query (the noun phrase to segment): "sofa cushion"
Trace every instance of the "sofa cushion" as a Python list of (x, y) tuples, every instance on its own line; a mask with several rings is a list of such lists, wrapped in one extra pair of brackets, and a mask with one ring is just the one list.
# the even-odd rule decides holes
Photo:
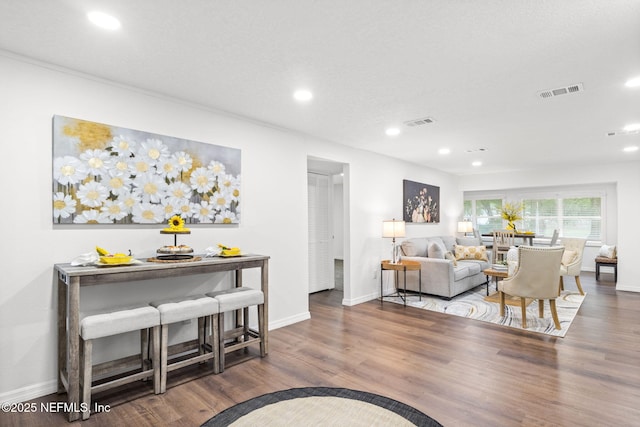
[(447, 251), (449, 251), (453, 252), (456, 244), (456, 238), (452, 236), (440, 236), (439, 238), (442, 242)]
[(474, 237), (457, 237), (456, 239), (456, 243), (457, 245), (466, 246), (478, 246), (482, 244), (482, 243), (478, 238)]
[(441, 259), (445, 259), (445, 254), (447, 251), (444, 246), (444, 244), (440, 241), (439, 243), (438, 241), (434, 239), (434, 240), (430, 241), (428, 248), (428, 257), (431, 258)]
[(406, 256), (428, 257), (427, 252), (428, 240), (425, 238), (415, 238), (404, 240), (401, 244), (402, 253)]
[(454, 281), (458, 281), (463, 279), (469, 276), (470, 274), (468, 265), (460, 263), (457, 267), (454, 267)]
[(470, 275), (479, 274), (483, 270), (483, 266), (481, 263), (469, 260), (464, 260), (460, 261), (459, 265), (466, 266), (468, 270), (468, 274)]
[(456, 245), (454, 254), (456, 259), (459, 260), (469, 259), (470, 260), (479, 260), (488, 261), (487, 251), (485, 246), (464, 246)]

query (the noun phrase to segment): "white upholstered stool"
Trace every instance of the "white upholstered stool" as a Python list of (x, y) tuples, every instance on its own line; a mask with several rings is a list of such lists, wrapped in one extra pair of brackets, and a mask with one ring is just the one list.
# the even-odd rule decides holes
[[(126, 307), (89, 315), (84, 315), (80, 324), (80, 335), (81, 375), (83, 411), (81, 419), (88, 419), (90, 415), (92, 394), (139, 380), (146, 379), (153, 376), (154, 391), (157, 395), (160, 391), (160, 313), (156, 308), (146, 305), (134, 307)], [(137, 372), (97, 385), (93, 386), (92, 346), (95, 339), (111, 336), (137, 330), (141, 331), (141, 372)], [(149, 328), (152, 332), (151, 337), (152, 350), (151, 361), (151, 367), (149, 361)]]
[[(179, 368), (213, 359), (213, 373), (219, 373), (218, 317), (219, 307), (218, 301), (204, 295), (195, 295), (167, 300), (152, 302), (151, 305), (157, 308), (160, 313), (161, 333), (160, 382), (160, 393), (166, 392), (167, 373)], [(168, 359), (168, 329), (170, 324), (198, 318), (198, 341), (195, 354), (188, 358), (181, 358), (170, 363)], [(209, 323), (214, 342), (209, 346), (207, 340), (208, 335), (206, 331)], [(195, 347), (187, 345), (176, 352), (193, 351)], [(206, 348), (212, 349), (209, 353)]]
[[(266, 327), (266, 323), (264, 307), (264, 294), (262, 291), (244, 287), (239, 287), (228, 290), (207, 293), (207, 295), (216, 299), (219, 303), (219, 352), (220, 372), (223, 372), (225, 367), (225, 354), (244, 348), (255, 343), (259, 343), (261, 357), (266, 356), (266, 346), (264, 333)], [(229, 331), (224, 332), (224, 313), (237, 311), (236, 318), (236, 327)], [(258, 317), (258, 332), (249, 329), (249, 307), (257, 305)], [(224, 344), (226, 339), (234, 339), (231, 343)]]

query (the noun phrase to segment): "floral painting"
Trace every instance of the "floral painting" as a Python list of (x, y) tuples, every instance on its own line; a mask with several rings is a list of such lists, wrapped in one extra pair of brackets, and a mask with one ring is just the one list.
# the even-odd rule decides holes
[(236, 149), (60, 116), (53, 116), (53, 223), (58, 224), (162, 224), (177, 214), (188, 224), (235, 224), (240, 222), (241, 206), (241, 161), (240, 150)]
[(403, 196), (404, 194), (403, 218), (405, 222), (420, 223), (439, 223), (440, 205), (439, 206), (440, 192), (439, 187), (407, 180), (403, 180)]

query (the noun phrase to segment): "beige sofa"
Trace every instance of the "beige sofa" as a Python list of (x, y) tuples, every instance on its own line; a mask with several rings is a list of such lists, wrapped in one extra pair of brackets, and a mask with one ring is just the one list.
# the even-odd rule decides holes
[[(459, 246), (459, 252), (468, 248), (482, 246), (476, 238), (457, 238), (450, 236), (438, 236), (434, 237), (412, 238), (404, 240), (400, 246), (401, 259), (417, 261), (421, 263), (421, 280), (422, 292), (443, 297), (448, 299), (487, 282), (487, 278), (482, 271), (490, 266), (489, 260), (471, 259), (463, 259), (455, 260), (455, 246)], [(419, 286), (417, 274), (407, 274), (407, 290), (418, 291)]]

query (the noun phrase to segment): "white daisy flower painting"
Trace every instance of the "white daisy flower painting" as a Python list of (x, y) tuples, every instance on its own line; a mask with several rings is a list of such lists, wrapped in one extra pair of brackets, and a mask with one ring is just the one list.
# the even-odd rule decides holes
[(241, 202), (240, 193), (241, 151), (237, 149), (61, 116), (53, 116), (53, 152), (52, 219), (54, 224), (164, 224), (167, 218), (175, 214), (181, 215), (186, 224), (236, 224), (240, 222)]

